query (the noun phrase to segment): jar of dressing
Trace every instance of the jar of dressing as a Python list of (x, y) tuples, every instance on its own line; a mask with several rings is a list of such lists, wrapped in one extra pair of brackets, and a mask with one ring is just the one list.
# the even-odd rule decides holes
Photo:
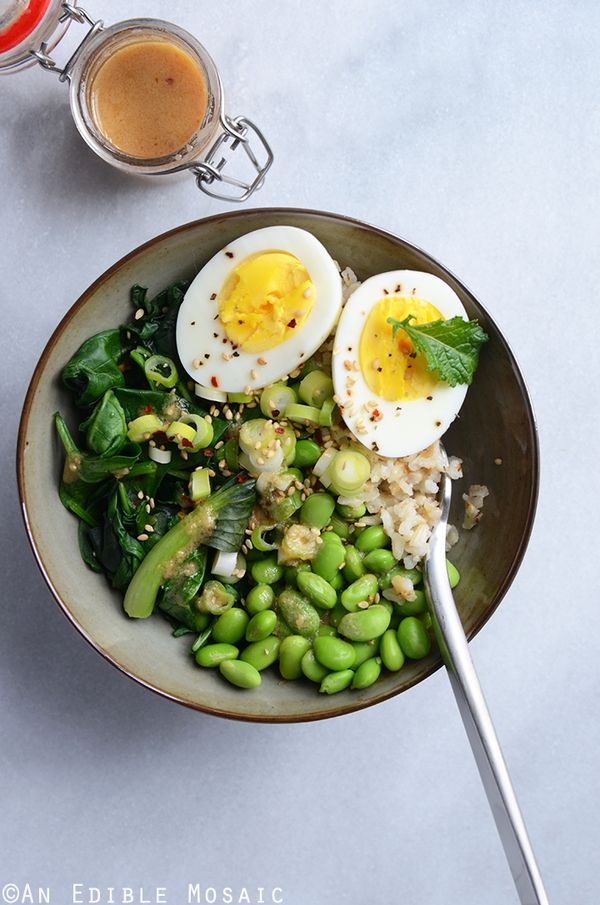
[[(223, 89), (218, 70), (208, 52), (191, 34), (171, 23), (154, 19), (132, 19), (106, 27), (73, 2), (62, 0), (0, 0), (0, 73), (17, 71), (36, 62), (69, 84), (71, 112), (79, 133), (96, 154), (108, 163), (124, 171), (144, 175), (160, 175), (190, 170), (199, 188), (208, 195), (227, 201), (244, 201), (260, 188), (274, 156), (261, 130), (245, 116), (229, 117), (224, 110)], [(50, 55), (72, 22), (86, 27), (86, 34), (62, 69)]]

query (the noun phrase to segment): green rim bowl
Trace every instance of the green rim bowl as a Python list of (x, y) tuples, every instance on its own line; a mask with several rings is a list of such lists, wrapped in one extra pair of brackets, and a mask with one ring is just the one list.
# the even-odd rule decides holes
[(377, 272), (406, 268), (431, 272), (445, 280), (458, 294), (470, 316), (478, 318), (491, 339), (482, 352), (480, 367), (459, 417), (443, 440), (449, 453), (463, 458), (464, 479), (454, 485), (454, 524), (462, 523), (462, 494), (471, 483), (488, 485), (490, 491), (479, 526), (463, 532), (451, 555), (463, 577), (455, 595), (468, 638), (472, 638), (490, 617), (508, 589), (522, 559), (530, 535), (537, 501), (539, 460), (535, 422), (525, 384), (507, 343), (486, 311), (463, 284), (427, 254), (388, 232), (349, 218), (325, 212), (268, 207), (224, 214), (193, 222), (154, 238), (117, 262), (85, 291), (57, 326), (37, 364), (24, 403), (18, 438), (17, 467), (19, 492), (26, 529), (36, 560), (57, 603), (86, 640), (111, 663), (146, 687), (174, 701), (211, 714), (249, 721), (293, 722), (325, 718), (352, 712), (395, 696), (429, 676), (441, 665), (437, 654), (407, 665), (399, 674), (388, 674), (368, 689), (325, 696), (306, 681), (286, 682), (269, 669), (260, 688), (245, 692), (228, 685), (215, 671), (198, 669), (189, 655), (189, 636), (174, 640), (168, 623), (159, 616), (143, 621), (130, 621), (121, 609), (121, 595), (111, 590), (103, 577), (87, 569), (79, 557), (76, 519), (61, 506), (57, 491), (62, 459), (54, 433), (51, 414), (57, 409), (69, 415), (69, 400), (59, 381), (62, 366), (89, 335), (123, 322), (131, 313), (128, 292), (134, 282), (147, 286), (152, 293), (181, 278), (191, 278), (210, 257), (230, 241), (251, 230), (283, 223), (303, 228), (317, 236), (342, 266), (351, 266), (361, 280)]

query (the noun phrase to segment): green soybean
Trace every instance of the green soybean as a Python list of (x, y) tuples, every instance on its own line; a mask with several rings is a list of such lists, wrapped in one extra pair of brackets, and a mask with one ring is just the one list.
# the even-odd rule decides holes
[(255, 688), (260, 685), (262, 680), (260, 673), (255, 667), (248, 663), (237, 660), (224, 660), (219, 665), (219, 670), (222, 676), (232, 684), (240, 688), (245, 689)]
[(247, 625), (245, 633), (245, 637), (248, 642), (254, 642), (263, 640), (273, 633), (277, 623), (277, 614), (272, 610), (265, 610), (254, 615)]
[(363, 503), (358, 506), (354, 507), (338, 503), (336, 506), (337, 512), (344, 518), (353, 521), (355, 521), (363, 517), (366, 513), (366, 507)]
[(408, 658), (416, 660), (422, 659), (430, 652), (431, 646), (431, 641), (423, 624), (416, 616), (409, 616), (402, 620), (397, 631), (397, 636), (399, 644), (403, 652)]
[(368, 553), (376, 549), (383, 548), (390, 544), (390, 539), (386, 533), (382, 525), (374, 525), (365, 528), (360, 534), (356, 541), (356, 546), (359, 551), (364, 553)]
[(327, 668), (323, 666), (317, 661), (313, 650), (309, 649), (303, 656), (301, 662), (301, 669), (304, 676), (314, 683), (321, 683), (328, 673)]
[(355, 652), (355, 660), (353, 666), (356, 669), (366, 661), (378, 655), (380, 644), (380, 638), (375, 639), (367, 642), (351, 642)]
[(332, 636), (337, 637), (337, 631), (335, 627), (329, 624), (321, 624), (317, 632), (317, 636)]
[(325, 540), (329, 535), (335, 538), (339, 537), (332, 532), (328, 532), (323, 536), (324, 540), (319, 547), (315, 556), (312, 562), (312, 571), (327, 582), (331, 583), (346, 561), (347, 551), (339, 541)]
[(421, 615), (427, 612), (427, 603), (424, 591), (417, 589), (415, 592), (415, 599), (411, 601), (406, 601), (401, 604), (396, 604), (397, 612), (403, 617), (408, 616)]
[(337, 627), (342, 619), (348, 612), (342, 604), (338, 601), (333, 609), (329, 611), (328, 618), (329, 624)]
[(343, 546), (341, 538), (335, 532), (331, 531), (324, 531), (321, 535), (321, 541), (324, 543), (333, 543), (339, 546)]
[(330, 581), (329, 583), (332, 588), (337, 592), (341, 590), (344, 586), (344, 582), (343, 575), (342, 571), (338, 569), (336, 573)]
[(301, 561), (297, 565), (285, 567), (284, 576), (285, 583), (293, 588), (297, 588), (297, 577), (300, 572), (305, 571), (310, 571), (311, 567), (310, 563)]
[(335, 507), (335, 501), (333, 497), (324, 492), (318, 492), (310, 495), (302, 505), (299, 515), (302, 524), (320, 529), (326, 526), (330, 519)]
[(390, 616), (386, 608), (380, 605), (374, 605), (366, 609), (348, 613), (340, 621), (338, 628), (339, 634), (353, 641), (369, 641), (381, 636), (389, 626)]
[(354, 673), (352, 669), (347, 669), (337, 672), (333, 672), (326, 676), (321, 683), (319, 690), (320, 693), (331, 694), (336, 694), (348, 688), (352, 682), (354, 677)]
[(340, 599), (343, 606), (350, 612), (355, 612), (359, 607), (359, 603), (367, 601), (371, 604), (379, 589), (377, 577), (372, 574), (364, 574), (342, 591)]
[(354, 665), (355, 659), (355, 651), (352, 644), (339, 638), (323, 636), (314, 638), (313, 645), (313, 650), (318, 661), (324, 666), (333, 671), (338, 671), (350, 668)]
[(390, 628), (384, 632), (380, 642), (380, 656), (385, 668), (392, 672), (396, 672), (400, 670), (404, 664), (404, 655), (399, 643), (395, 629)]
[(251, 569), (251, 573), (252, 577), (257, 584), (265, 584), (270, 585), (274, 584), (282, 578), (284, 573), (283, 567), (278, 563), (275, 555), (263, 558), (253, 563)]
[(418, 585), (422, 580), (422, 572), (417, 569), (406, 569), (398, 565), (379, 577), (379, 586), (382, 591), (387, 590), (393, 587), (393, 579), (396, 577), (406, 578), (411, 581), (414, 585)]
[(298, 481), (303, 482), (304, 477), (300, 469), (296, 467), (288, 467), (286, 470), (286, 474), (291, 475)]
[(390, 550), (382, 548), (374, 549), (364, 557), (363, 563), (367, 571), (379, 574), (387, 573), (398, 564), (393, 554)]
[(318, 612), (308, 600), (296, 591), (288, 588), (280, 593), (277, 602), (279, 613), (295, 634), (299, 634), (305, 637), (311, 637), (316, 634), (320, 624), (320, 618)]
[(321, 455), (321, 450), (319, 445), (314, 441), (307, 439), (302, 439), (297, 441), (295, 451), (293, 466), (299, 469), (305, 469), (313, 466), (317, 462)]
[(275, 598), (275, 594), (272, 587), (268, 584), (257, 584), (255, 587), (251, 588), (246, 597), (245, 605), (247, 610), (250, 615), (255, 615), (258, 613), (272, 608)]
[(348, 583), (353, 582), (365, 574), (366, 570), (363, 564), (363, 559), (360, 553), (355, 546), (349, 545), (345, 548), (345, 564), (343, 570), (343, 576)]
[(280, 672), (283, 678), (289, 680), (294, 680), (299, 678), (302, 674), (302, 669), (301, 665), (303, 657), (310, 648), (310, 641), (302, 636), (296, 635), (290, 635), (282, 640), (279, 650), (279, 666)]
[(364, 689), (374, 684), (381, 674), (381, 658), (373, 658), (364, 662), (355, 672), (352, 682), (352, 689)]
[(223, 660), (235, 660), (239, 655), (238, 648), (229, 643), (215, 643), (204, 646), (196, 653), (195, 658), (198, 665), (207, 668), (213, 668), (218, 666)]
[(267, 668), (274, 663), (277, 659), (279, 648), (281, 643), (280, 639), (272, 635), (262, 640), (251, 643), (244, 649), (240, 655), (241, 660), (254, 666), (259, 672)]
[(318, 575), (311, 572), (300, 572), (297, 578), (297, 584), (300, 591), (307, 596), (311, 603), (316, 606), (323, 609), (332, 609), (337, 602), (337, 595), (335, 590), (325, 579)]
[(215, 642), (222, 642), (234, 645), (241, 641), (244, 637), (249, 620), (248, 614), (242, 609), (238, 607), (234, 607), (221, 615), (214, 624), (212, 633), (212, 637)]
[(460, 574), (457, 568), (448, 560), (446, 560), (448, 576), (450, 581), (450, 585), (452, 589), (456, 587), (460, 580)]
[(346, 521), (340, 517), (334, 512), (331, 516), (329, 523), (334, 533), (343, 540), (347, 540), (350, 534), (350, 527), (347, 521)]
[(293, 634), (294, 634), (292, 630), (282, 618), (278, 615), (275, 627), (272, 634), (281, 639), (283, 639)]

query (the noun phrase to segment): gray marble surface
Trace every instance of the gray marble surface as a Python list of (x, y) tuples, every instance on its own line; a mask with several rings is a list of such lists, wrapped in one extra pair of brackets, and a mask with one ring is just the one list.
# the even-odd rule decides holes
[[(220, 64), (232, 112), (256, 117), (273, 142), (278, 161), (256, 203), (314, 207), (348, 213), (399, 233), (437, 256), (472, 288), (502, 327), (524, 369), (539, 419), (543, 467), (539, 516), (524, 565), (500, 609), (472, 646), (553, 904), (597, 903), (599, 697), (597, 573), (591, 518), (597, 505), (600, 246), (597, 227), (600, 204), (600, 10), (595, 2), (541, 2), (332, 0), (234, 0), (225, 6), (161, 0), (90, 1), (92, 11), (110, 21), (139, 14), (173, 19), (197, 34)], [(129, 179), (98, 161), (82, 144), (69, 117), (65, 89), (52, 77), (36, 69), (0, 81), (0, 157), (1, 451), (6, 470), (1, 485), (2, 604), (0, 608), (0, 884), (15, 883), (22, 901), (26, 883), (51, 888), (53, 903), (71, 902), (71, 883), (102, 887), (144, 886), (144, 897), (156, 901), (156, 887), (167, 887), (170, 905), (187, 902), (187, 884), (234, 889), (234, 901), (260, 900), (257, 887), (281, 887), (286, 905), (364, 905), (370, 903), (497, 905), (516, 902), (511, 881), (446, 678), (442, 671), (401, 698), (339, 721), (285, 727), (235, 724), (195, 714), (148, 693), (105, 663), (60, 615), (33, 562), (20, 520), (12, 469), (19, 411), (32, 369), (53, 327), (83, 289), (122, 254), (161, 231), (224, 208), (196, 194), (190, 181), (150, 183)]]

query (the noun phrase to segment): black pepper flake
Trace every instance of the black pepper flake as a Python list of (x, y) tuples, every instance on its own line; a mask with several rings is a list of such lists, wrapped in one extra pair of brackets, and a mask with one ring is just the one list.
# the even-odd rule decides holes
[(372, 450), (376, 452), (380, 451), (379, 450), (379, 447), (377, 443), (374, 441), (372, 441), (371, 446)]
[(194, 321), (192, 321), (191, 324), (193, 326), (197, 323)]
[(210, 299), (211, 301), (216, 299), (217, 298), (217, 294), (215, 293), (213, 293), (210, 295)]
[(218, 333), (214, 332), (213, 331), (213, 336), (214, 338), (218, 338)]
[(432, 401), (433, 397), (431, 396), (426, 397), (427, 399), (427, 401)]
[(347, 346), (348, 352), (352, 352), (352, 346), (348, 346), (348, 348)]
[(234, 351), (233, 353), (233, 357), (239, 357), (240, 353), (238, 351)]
[(378, 367), (377, 370), (377, 372), (381, 373), (383, 370), (383, 368), (382, 367)]
[(287, 324), (286, 326), (289, 328), (293, 328), (292, 329), (296, 327), (297, 323), (295, 318), (292, 318)]
[(241, 325), (243, 325), (244, 321), (243, 323), (243, 320), (238, 320), (238, 324)]
[(411, 352), (409, 356), (411, 359), (415, 359), (417, 357), (417, 353), (415, 352)]
[(219, 319), (219, 315), (217, 313), (213, 318), (213, 320), (217, 320)]
[(210, 357), (210, 353), (205, 353), (204, 356), (204, 357), (207, 361)]
[(234, 254), (232, 252), (228, 251), (226, 251), (225, 254), (228, 258), (232, 259), (234, 256)]
[(228, 340), (226, 337), (224, 338), (223, 338), (222, 342), (223, 344), (227, 344)]
[(396, 289), (395, 287), (395, 292), (401, 292), (401, 284), (397, 284)]
[(436, 421), (435, 424), (436, 427), (440, 427), (442, 423), (441, 421)]
[(384, 288), (383, 290), (383, 294), (387, 296), (388, 294), (389, 296), (389, 292), (388, 290)]

